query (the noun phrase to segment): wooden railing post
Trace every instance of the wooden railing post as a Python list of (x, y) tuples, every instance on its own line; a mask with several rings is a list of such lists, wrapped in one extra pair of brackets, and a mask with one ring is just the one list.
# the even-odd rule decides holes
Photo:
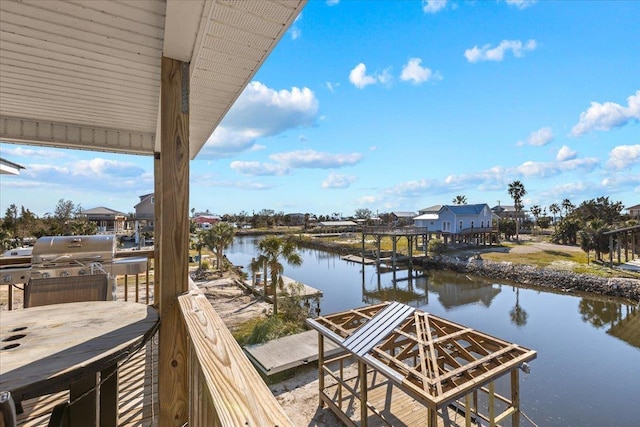
[(188, 87), (184, 87), (188, 81), (189, 64), (163, 56), (161, 71), (161, 124), (160, 141), (161, 149), (159, 163), (160, 178), (159, 182), (160, 192), (155, 192), (155, 203), (160, 203), (160, 215), (156, 219), (156, 226), (159, 222), (160, 239), (154, 242), (160, 245), (158, 264), (160, 274), (158, 302), (161, 319), (159, 338), (159, 368), (158, 389), (160, 413), (159, 426), (181, 426), (188, 422), (188, 348), (187, 339), (177, 300), (178, 296), (188, 291), (188, 266), (189, 224), (188, 212), (189, 178), (189, 140)]

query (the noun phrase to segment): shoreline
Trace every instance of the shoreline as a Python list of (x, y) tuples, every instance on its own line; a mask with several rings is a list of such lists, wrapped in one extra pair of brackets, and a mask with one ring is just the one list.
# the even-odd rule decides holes
[[(435, 257), (422, 257), (417, 264), (428, 270), (447, 269), (463, 273), (467, 273), (483, 277), (512, 282), (518, 285), (562, 292), (582, 292), (626, 299), (636, 304), (640, 303), (640, 279), (614, 277), (610, 278), (587, 274), (548, 268), (541, 268), (525, 264), (521, 264), (505, 261), (493, 261), (481, 259), (481, 248), (468, 248), (479, 254), (464, 258), (453, 255), (442, 255)], [(342, 255), (350, 254), (360, 256), (360, 249), (356, 249), (331, 242), (305, 239), (298, 239), (298, 244), (303, 247), (325, 251)]]

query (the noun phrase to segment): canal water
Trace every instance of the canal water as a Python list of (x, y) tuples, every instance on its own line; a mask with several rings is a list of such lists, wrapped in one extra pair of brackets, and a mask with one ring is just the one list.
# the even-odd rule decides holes
[[(521, 374), (521, 401), (523, 411), (540, 426), (640, 426), (640, 308), (616, 299), (567, 293), (553, 293), (496, 283), (484, 279), (446, 271), (408, 274), (407, 270), (378, 274), (375, 266), (364, 266), (341, 260), (339, 256), (315, 250), (299, 249), (304, 263), (298, 267), (284, 265), (284, 275), (323, 291), (324, 295), (320, 304), (323, 315), (388, 300), (397, 300), (437, 315), (537, 351), (538, 357), (530, 363), (531, 374)], [(247, 269), (252, 257), (256, 256), (255, 237), (238, 237), (225, 254), (232, 263)]]

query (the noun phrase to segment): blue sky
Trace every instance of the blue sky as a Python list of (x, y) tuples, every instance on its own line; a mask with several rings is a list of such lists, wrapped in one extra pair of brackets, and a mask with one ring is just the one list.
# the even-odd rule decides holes
[[(640, 203), (640, 1), (586, 1), (327, 1), (311, 0), (195, 160), (191, 162), (190, 207), (222, 214), (272, 209), (276, 211), (352, 215), (357, 208), (368, 208), (374, 212), (413, 211), (436, 204), (449, 204), (456, 195), (465, 195), (469, 203), (512, 204), (507, 191), (508, 184), (519, 179), (526, 187), (525, 209), (534, 204), (545, 206), (569, 198), (574, 204), (603, 195), (628, 207)], [(12, 202), (42, 215), (52, 211), (61, 197), (88, 208), (103, 206), (130, 213), (141, 195), (153, 191), (153, 158), (15, 145), (2, 142), (0, 156), (27, 167), (18, 177), (2, 175), (0, 179), (0, 215)]]

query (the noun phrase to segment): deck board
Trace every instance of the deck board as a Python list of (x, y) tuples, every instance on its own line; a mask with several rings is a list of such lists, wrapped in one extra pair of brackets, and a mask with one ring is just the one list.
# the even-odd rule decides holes
[[(374, 407), (381, 415), (384, 421), (370, 410), (366, 424), (370, 427), (384, 427), (391, 425), (398, 427), (408, 427), (427, 424), (428, 416), (428, 408), (390, 383), (389, 379), (371, 370), (368, 374), (368, 385), (367, 398), (369, 405)], [(333, 383), (325, 388), (326, 397), (330, 399), (345, 412), (349, 414), (354, 425), (359, 426), (361, 422), (360, 415), (360, 405), (359, 396), (352, 395), (346, 388), (342, 387), (342, 399), (339, 403), (338, 394), (338, 384), (333, 381), (329, 381)], [(437, 425), (442, 427), (465, 426), (465, 416), (451, 408), (447, 408), (438, 412)], [(360, 386), (356, 376), (346, 381), (349, 386), (359, 391)]]

